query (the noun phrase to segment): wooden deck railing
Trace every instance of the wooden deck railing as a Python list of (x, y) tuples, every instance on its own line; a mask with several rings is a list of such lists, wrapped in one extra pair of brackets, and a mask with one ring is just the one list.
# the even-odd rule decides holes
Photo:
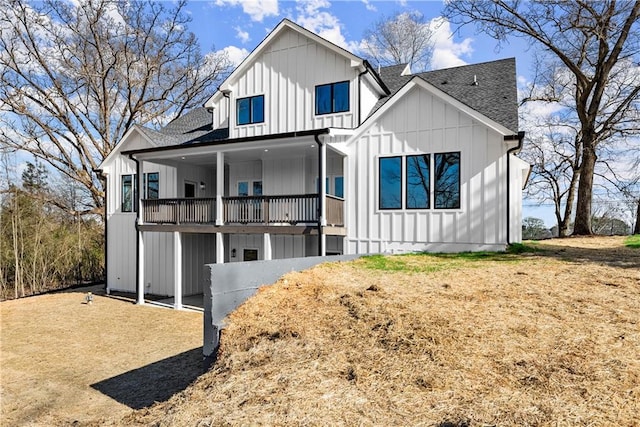
[(344, 226), (344, 199), (336, 197), (337, 196), (327, 195), (325, 201), (326, 199), (326, 208), (327, 224), (334, 226)]
[(174, 198), (172, 199), (148, 199), (142, 200), (143, 212), (143, 221), (146, 223), (157, 223), (161, 224), (165, 223), (182, 224), (206, 224), (215, 222), (215, 198)]
[(265, 196), (233, 197), (227, 197), (223, 198), (224, 213), (224, 219), (225, 223), (255, 224), (287, 224), (310, 223), (316, 222), (318, 217), (318, 199), (315, 194), (305, 195)]
[[(267, 196), (232, 197), (223, 197), (223, 221), (227, 224), (292, 225), (318, 222), (318, 196), (314, 194), (299, 195)], [(172, 199), (142, 199), (143, 219), (144, 223), (169, 224), (213, 224), (216, 218), (215, 212), (216, 198), (174, 198)], [(344, 200), (327, 194), (326, 200), (327, 224), (334, 226), (344, 226)]]

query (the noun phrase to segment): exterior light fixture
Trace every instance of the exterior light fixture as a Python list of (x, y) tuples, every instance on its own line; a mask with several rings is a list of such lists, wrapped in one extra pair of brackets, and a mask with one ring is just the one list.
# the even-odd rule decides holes
[(236, 258), (237, 252), (235, 248), (231, 250), (231, 256), (232, 258)]
[(205, 190), (206, 189), (206, 185), (205, 182), (201, 181), (200, 184), (200, 188), (201, 190)]

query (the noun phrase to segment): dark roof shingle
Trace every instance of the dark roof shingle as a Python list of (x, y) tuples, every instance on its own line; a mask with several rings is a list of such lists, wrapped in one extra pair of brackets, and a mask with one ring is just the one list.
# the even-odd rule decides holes
[(380, 75), (391, 91), (390, 95), (379, 100), (370, 114), (370, 116), (393, 96), (412, 78), (416, 76), (468, 106), (507, 128), (515, 133), (518, 131), (518, 113), (515, 58), (510, 58), (494, 61), (425, 72), (406, 76), (400, 76), (406, 64), (381, 68)]

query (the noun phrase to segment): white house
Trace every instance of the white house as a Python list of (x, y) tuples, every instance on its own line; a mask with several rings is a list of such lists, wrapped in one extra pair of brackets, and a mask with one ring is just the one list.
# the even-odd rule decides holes
[(99, 167), (107, 181), (107, 290), (137, 292), (140, 303), (146, 294), (175, 296), (179, 308), (182, 296), (202, 293), (203, 264), (338, 254), (395, 253), (414, 251), (503, 250), (508, 243), (520, 242), (522, 191), (530, 166), (516, 157), (524, 135), (518, 129), (514, 58), (416, 74), (404, 65), (373, 69), (366, 61), (286, 19), (282, 21), (230, 75), (206, 103), (157, 131), (134, 125)]

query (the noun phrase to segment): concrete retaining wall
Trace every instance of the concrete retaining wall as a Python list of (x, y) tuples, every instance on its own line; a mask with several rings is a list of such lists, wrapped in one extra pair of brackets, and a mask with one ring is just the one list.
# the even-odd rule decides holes
[(223, 327), (224, 318), (255, 293), (260, 286), (274, 283), (283, 275), (289, 272), (304, 270), (324, 262), (345, 261), (358, 258), (362, 255), (340, 255), (342, 256), (293, 258), (276, 260), (243, 262), (224, 264), (208, 264), (204, 266), (204, 337), (203, 352), (205, 357), (210, 357), (214, 355), (219, 345), (220, 331)]

